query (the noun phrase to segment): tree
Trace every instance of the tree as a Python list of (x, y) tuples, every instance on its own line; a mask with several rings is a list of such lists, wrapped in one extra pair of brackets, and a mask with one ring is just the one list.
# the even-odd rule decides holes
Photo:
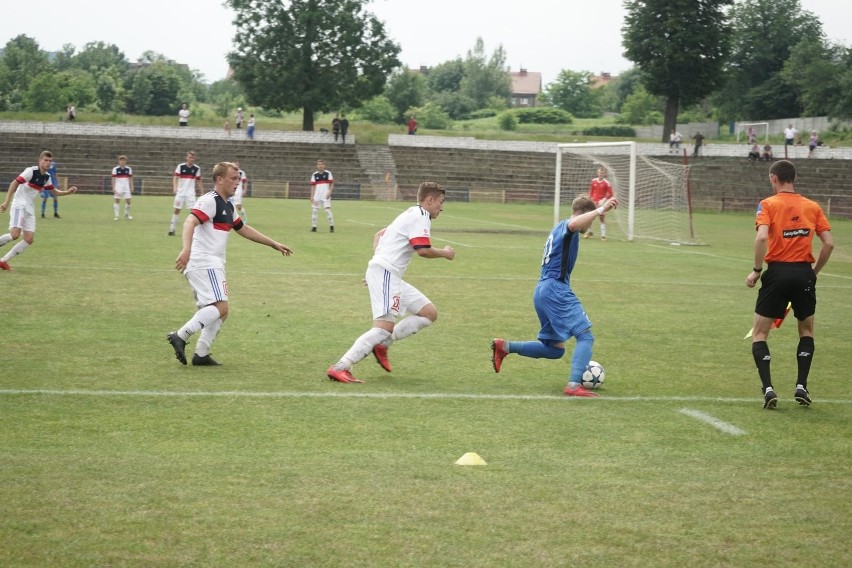
[(463, 63), (464, 76), (460, 84), (460, 90), (462, 94), (474, 101), (477, 109), (486, 108), (488, 99), (493, 96), (498, 96), (508, 100), (511, 94), (511, 77), (506, 71), (506, 55), (502, 45), (495, 50), (490, 59), (486, 58), (484, 43), (481, 37), (476, 40), (473, 50), (469, 51)]
[(408, 109), (412, 107), (417, 107), (423, 104), (425, 100), (426, 86), (426, 80), (421, 73), (409, 71), (408, 69), (400, 69), (390, 77), (384, 93), (388, 101), (392, 104), (396, 111), (395, 121), (401, 124), (407, 120), (405, 114)]
[(732, 50), (725, 73), (726, 81), (716, 97), (722, 115), (729, 119), (741, 119), (758, 120), (799, 116), (803, 110), (792, 84), (781, 75), (784, 65), (793, 52), (794, 47), (804, 41), (821, 42), (823, 37), (821, 25), (817, 17), (801, 8), (799, 0), (742, 0), (735, 5), (731, 12), (732, 33)]
[(5, 102), (4, 107), (20, 107), (32, 81), (38, 76), (51, 69), (47, 54), (39, 48), (38, 43), (33, 39), (25, 35), (20, 35), (7, 42), (0, 57), (0, 77), (5, 78), (0, 84), (0, 96)]
[(587, 71), (577, 72), (566, 70), (561, 70), (555, 81), (546, 86), (544, 96), (546, 101), (553, 106), (566, 111), (579, 118), (592, 118), (601, 116), (600, 102), (592, 86), (593, 73)]
[(427, 71), (426, 78), (427, 87), (432, 93), (449, 92), (458, 92), (461, 87), (461, 83), (465, 73), (464, 68), (464, 64), (460, 57), (434, 66)]
[(724, 63), (728, 54), (731, 31), (725, 10), (734, 0), (698, 0), (690, 1), (654, 0), (628, 0), (625, 4), (627, 12), (623, 29), (624, 56), (638, 65), (642, 72), (642, 82), (649, 93), (667, 98), (662, 141), (667, 142), (667, 133), (676, 125), (679, 106), (693, 104), (711, 93), (722, 83)]
[(235, 12), (234, 24), (239, 31), (234, 38), (235, 49), (227, 55), (236, 80), (243, 88), (250, 103), (274, 110), (296, 111), (301, 109), (303, 113), (303, 130), (313, 130), (313, 113), (348, 107), (358, 108), (362, 102), (382, 93), (388, 76), (400, 63), (397, 57), (401, 48), (388, 38), (383, 22), (363, 9), (369, 0), (292, 0), (288, 2), (257, 2), (250, 0), (227, 0)]
[(42, 73), (32, 80), (24, 100), (27, 110), (42, 112), (64, 111), (69, 103), (74, 103), (79, 109), (95, 101), (96, 89), (95, 81), (88, 72), (76, 69), (54, 73)]
[(852, 49), (843, 45), (805, 39), (794, 48), (782, 71), (782, 78), (794, 88), (803, 107), (806, 116), (831, 116), (835, 118), (843, 118), (852, 116), (852, 92), (848, 89), (852, 82)]

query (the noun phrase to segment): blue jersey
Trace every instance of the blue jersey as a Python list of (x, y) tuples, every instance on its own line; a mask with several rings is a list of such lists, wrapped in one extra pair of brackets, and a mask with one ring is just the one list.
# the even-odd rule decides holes
[(551, 232), (545, 244), (542, 261), (541, 280), (555, 279), (569, 284), (571, 272), (578, 256), (579, 244), (579, 233), (569, 231), (567, 218), (556, 225)]

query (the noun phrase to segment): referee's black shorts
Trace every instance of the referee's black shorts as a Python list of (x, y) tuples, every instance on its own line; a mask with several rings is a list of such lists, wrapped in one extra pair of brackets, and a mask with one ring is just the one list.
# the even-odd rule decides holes
[(789, 302), (797, 320), (802, 321), (815, 314), (816, 302), (816, 276), (810, 263), (771, 262), (761, 278), (761, 284), (756, 303), (755, 311), (758, 315), (775, 319), (782, 318)]

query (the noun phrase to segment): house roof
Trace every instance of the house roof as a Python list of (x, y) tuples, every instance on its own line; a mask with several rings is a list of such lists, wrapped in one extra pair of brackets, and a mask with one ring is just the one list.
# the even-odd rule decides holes
[(510, 72), (512, 84), (512, 94), (516, 94), (539, 95), (542, 90), (542, 78), (540, 72), (528, 72), (525, 68), (517, 72)]

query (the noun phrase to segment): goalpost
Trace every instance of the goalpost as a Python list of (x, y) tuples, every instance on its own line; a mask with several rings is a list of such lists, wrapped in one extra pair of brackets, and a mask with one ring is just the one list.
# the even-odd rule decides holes
[(592, 142), (588, 143), (557, 144), (554, 195), (554, 224), (559, 223), (561, 208), (569, 208), (576, 195), (587, 194), (592, 179), (596, 177), (598, 168), (603, 166), (620, 206), (606, 214), (609, 235), (632, 241), (636, 239), (649, 239), (675, 244), (704, 244), (696, 237), (692, 217), (692, 207), (688, 179), (688, 166), (682, 164), (637, 155), (635, 142)]
[(755, 142), (759, 136), (759, 131), (756, 127), (763, 127), (763, 134), (764, 144), (768, 143), (769, 126), (769, 122), (748, 122), (746, 123), (737, 123), (737, 136), (736, 141), (740, 143), (740, 134), (742, 133), (746, 135), (746, 140), (749, 141), (750, 136), (748, 136), (748, 129), (751, 129), (754, 135)]

